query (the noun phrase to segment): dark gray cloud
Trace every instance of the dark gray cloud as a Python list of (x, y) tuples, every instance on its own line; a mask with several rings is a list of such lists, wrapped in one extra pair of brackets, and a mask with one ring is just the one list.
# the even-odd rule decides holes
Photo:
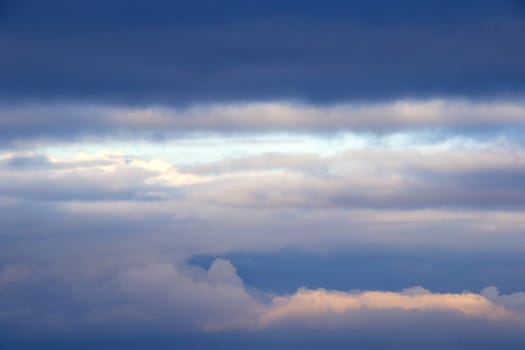
[(525, 92), (525, 50), (521, 44), (525, 31), (522, 1), (419, 1), (406, 0), (393, 4), (388, 1), (330, 1), (321, 3), (312, 1), (229, 1), (218, 4), (212, 1), (179, 2), (97, 1), (76, 5), (58, 0), (39, 4), (29, 1), (6, 1), (0, 19), (0, 45), (6, 49), (0, 59), (0, 92), (3, 99), (72, 100), (118, 102), (127, 104), (146, 103), (179, 104), (209, 101), (297, 98), (317, 102), (356, 99), (396, 98), (410, 96), (454, 95), (459, 96), (515, 95)]

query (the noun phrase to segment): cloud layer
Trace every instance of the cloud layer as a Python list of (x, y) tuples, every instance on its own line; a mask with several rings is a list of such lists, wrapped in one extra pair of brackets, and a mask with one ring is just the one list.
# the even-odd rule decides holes
[(311, 1), (229, 1), (220, 5), (208, 0), (189, 2), (174, 1), (134, 2), (118, 1), (110, 5), (101, 0), (74, 6), (65, 1), (55, 0), (39, 6), (27, 1), (4, 1), (0, 14), (0, 46), (9, 48), (0, 60), (1, 92), (4, 97), (21, 100), (103, 100), (107, 102), (181, 104), (199, 101), (298, 99), (320, 102), (354, 99), (388, 99), (411, 96), (426, 97), (438, 95), (474, 97), (523, 93), (525, 53), (520, 42), (524, 34), (523, 5), (519, 0), (491, 1), (402, 1), (393, 7), (389, 1), (326, 1), (322, 4)]
[[(68, 268), (57, 265), (25, 266), (4, 266), (0, 272), (0, 292), (4, 301), (0, 306), (0, 323), (16, 332), (24, 330), (36, 333), (80, 334), (97, 330), (104, 333), (105, 327), (117, 327), (122, 330), (131, 329), (162, 334), (194, 329), (210, 332), (237, 330), (261, 331), (271, 328), (353, 329), (375, 320), (383, 324), (395, 317), (409, 321), (421, 317), (432, 319), (435, 315), (456, 320), (477, 320), (498, 323), (510, 323), (518, 327), (525, 327), (525, 294), (521, 292), (501, 296), (495, 287), (487, 287), (479, 293), (433, 293), (420, 287), (409, 288), (399, 292), (389, 291), (340, 291), (301, 288), (291, 295), (269, 295), (259, 290), (247, 289), (229, 261), (216, 259), (207, 270), (191, 265), (169, 261), (149, 261), (122, 256), (116, 259), (107, 256), (97, 261), (79, 260)], [(33, 297), (46, 296), (38, 302)], [(27, 287), (36, 288), (28, 294)]]
[(82, 137), (103, 140), (111, 137), (132, 138), (136, 136), (161, 140), (201, 133), (246, 133), (299, 132), (317, 135), (335, 134), (346, 131), (385, 134), (396, 132), (424, 130), (435, 132), (458, 134), (508, 134), (518, 136), (522, 134), (525, 121), (525, 105), (520, 99), (508, 100), (481, 101), (454, 99), (428, 99), (424, 100), (403, 100), (369, 103), (360, 102), (318, 106), (286, 102), (263, 102), (219, 104), (198, 104), (181, 108), (161, 106), (138, 107), (97, 104), (29, 103), (1, 104), (0, 112), (5, 117), (0, 120), (0, 131), (4, 143), (20, 142), (35, 139), (71, 141)]
[(453, 150), (444, 143), (444, 148), (413, 149), (409, 148), (393, 149), (378, 147), (374, 149), (351, 149), (328, 156), (309, 153), (269, 153), (179, 166), (175, 163), (161, 159), (143, 159), (117, 152), (82, 154), (67, 158), (60, 158), (32, 152), (4, 153), (0, 160), (1, 189), (5, 196), (22, 199), (58, 201), (173, 201), (204, 206), (213, 205), (227, 207), (266, 209), (288, 208), (415, 209), (447, 208), (496, 209), (522, 209), (525, 198), (521, 191), (525, 170), (525, 153), (521, 146), (503, 142), (490, 142), (471, 146), (467, 143)]

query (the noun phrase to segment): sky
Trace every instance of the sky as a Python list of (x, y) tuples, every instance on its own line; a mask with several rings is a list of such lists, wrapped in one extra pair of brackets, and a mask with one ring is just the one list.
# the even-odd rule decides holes
[(253, 0), (138, 1), (0, 0), (0, 349), (351, 349), (523, 349), (525, 345), (525, 36), (525, 2), (520, 0), (363, 1)]

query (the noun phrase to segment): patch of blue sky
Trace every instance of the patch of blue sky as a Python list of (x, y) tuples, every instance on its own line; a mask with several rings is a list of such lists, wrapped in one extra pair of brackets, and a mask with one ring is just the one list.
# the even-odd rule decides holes
[(108, 140), (104, 142), (96, 141), (81, 141), (70, 143), (52, 144), (38, 148), (38, 153), (43, 153), (47, 155), (68, 158), (80, 153), (91, 153), (110, 152), (121, 153), (127, 156), (145, 159), (160, 159), (180, 165), (192, 165), (218, 161), (226, 159), (245, 158), (269, 153), (292, 154), (310, 154), (323, 157), (329, 157), (344, 151), (355, 149), (377, 149), (392, 150), (411, 149), (425, 151), (434, 151), (452, 150), (460, 148), (479, 148), (511, 142), (503, 136), (488, 140), (483, 140), (461, 136), (445, 136), (426, 131), (403, 132), (381, 135), (369, 133), (355, 133), (347, 132), (326, 136), (291, 133), (269, 133), (232, 135), (210, 134), (200, 134), (182, 138), (168, 139), (161, 141), (122, 139)]

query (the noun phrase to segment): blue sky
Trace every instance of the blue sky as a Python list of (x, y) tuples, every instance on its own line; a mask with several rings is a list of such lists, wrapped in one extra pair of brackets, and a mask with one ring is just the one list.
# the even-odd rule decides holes
[(0, 316), (0, 347), (12, 349), (142, 349), (349, 348), (522, 349), (525, 344), (525, 215), (525, 46), (525, 4), (521, 1), (284, 1), (92, 1), (88, 2), (0, 0)]

